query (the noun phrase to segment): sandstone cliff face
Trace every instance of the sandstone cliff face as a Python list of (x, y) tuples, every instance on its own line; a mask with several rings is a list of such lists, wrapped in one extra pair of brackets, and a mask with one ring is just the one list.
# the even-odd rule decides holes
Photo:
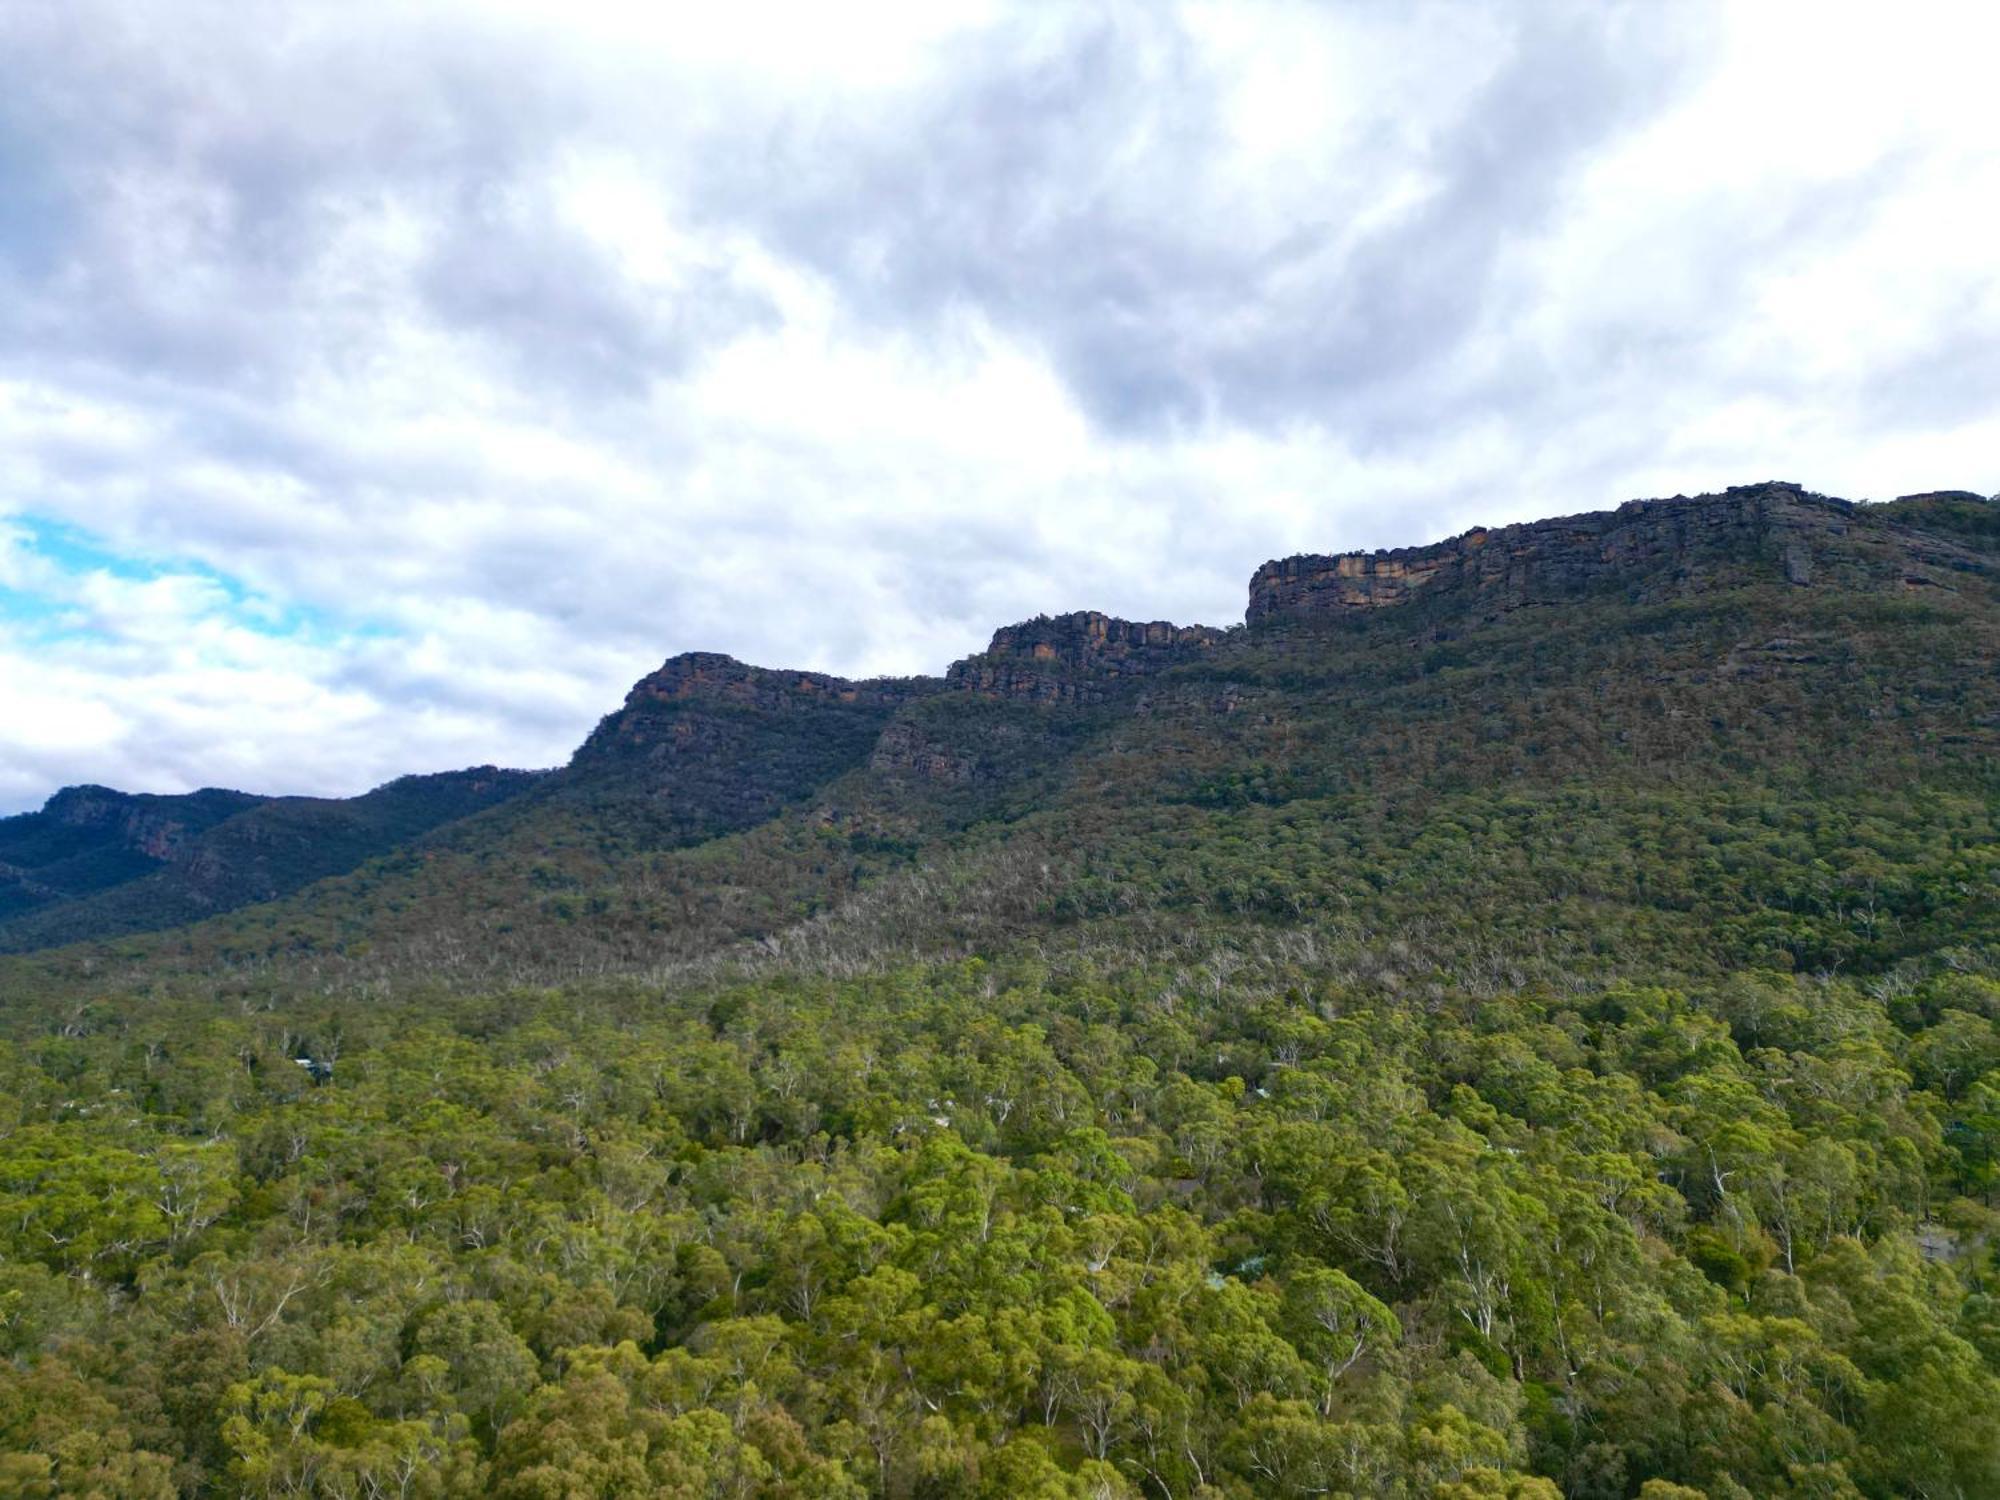
[(1943, 538), (1895, 526), (1864, 508), (1775, 482), (1691, 498), (1631, 502), (1610, 511), (1471, 532), (1433, 546), (1337, 556), (1300, 556), (1267, 563), (1252, 577), (1247, 617), (1253, 624), (1293, 616), (1350, 612), (1401, 604), (1421, 595), (1463, 594), (1492, 613), (1560, 601), (1584, 591), (1623, 585), (1638, 603), (1766, 577), (1804, 587), (1822, 583), (1881, 588), (1952, 587), (1952, 576), (1987, 571), (1989, 562)]
[(1087, 610), (1055, 617), (1042, 616), (996, 630), (986, 651), (953, 664), (943, 682), (944, 694), (920, 708), (900, 714), (884, 730), (868, 759), (870, 770), (894, 780), (926, 782), (937, 788), (999, 788), (1059, 759), (1083, 716), (1046, 710), (1088, 708), (1132, 694), (1136, 684), (1165, 669), (1205, 657), (1229, 634), (1207, 626), (1178, 626), (1166, 621), (1134, 622)]
[(629, 693), (625, 705), (628, 711), (654, 704), (699, 702), (786, 712), (837, 704), (867, 708), (891, 708), (922, 694), (934, 685), (929, 679), (878, 679), (856, 682), (821, 673), (767, 669), (748, 665), (723, 654), (698, 652), (678, 655), (638, 682)]
[(713, 652), (675, 656), (635, 685), (622, 708), (599, 723), (548, 795), (617, 809), (620, 816), (643, 823), (648, 838), (673, 844), (759, 823), (865, 761), (895, 710), (941, 688), (937, 679), (884, 679), (856, 682), (820, 673), (757, 668)]
[(1133, 622), (1094, 612), (1079, 612), (1053, 617), (1042, 616), (997, 630), (986, 652), (953, 664), (945, 679), (952, 689), (1005, 698), (1023, 698), (1046, 703), (1098, 702), (1121, 683), (1199, 658), (1227, 636), (1225, 631), (1205, 626), (1177, 626), (1165, 621)]

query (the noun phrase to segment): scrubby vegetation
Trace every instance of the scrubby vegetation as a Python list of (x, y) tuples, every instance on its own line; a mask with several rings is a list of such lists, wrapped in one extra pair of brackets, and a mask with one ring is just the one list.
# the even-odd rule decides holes
[(535, 787), (538, 774), (485, 767), (468, 771), (403, 777), (353, 798), (260, 797), (215, 789), (181, 796), (126, 795), (97, 787), (66, 788), (41, 811), (0, 819), (0, 952), (28, 950), (115, 934), (156, 931), (292, 892)]
[[(1143, 678), (1046, 693), (1015, 659), (985, 696), (927, 690), (893, 718), (889, 753), (818, 738), (776, 693), (713, 710), (680, 695), (605, 727), (566, 778), (293, 898), (164, 935), (7, 960), (0, 976), (0, 1496), (1004, 1497), (1729, 1499), (2000, 1495), (2000, 597), (1971, 572), (1952, 585), (1802, 588), (1773, 577), (1643, 601), (1607, 588), (1560, 609), (1481, 614), (1441, 601), (1237, 632)], [(703, 746), (750, 755), (770, 714), (781, 776), (743, 805)], [(1983, 501), (1905, 504), (1899, 526), (1943, 507), (1965, 538)], [(688, 748), (697, 796), (677, 803), (666, 743)]]

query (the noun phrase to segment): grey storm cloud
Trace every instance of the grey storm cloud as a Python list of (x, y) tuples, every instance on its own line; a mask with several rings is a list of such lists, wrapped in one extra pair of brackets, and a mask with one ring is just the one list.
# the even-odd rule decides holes
[[(533, 0), (423, 7), (23, 0), (0, 10), (0, 690), (19, 710), (0, 732), (0, 809), (82, 778), (158, 789), (228, 778), (272, 790), (349, 791), (407, 769), (559, 759), (637, 674), (681, 648), (847, 672), (937, 670), (1009, 619), (1065, 607), (1227, 622), (1252, 567), (1286, 551), (1407, 543), (1490, 522), (1783, 473), (1847, 494), (1992, 482), (2000, 306), (1991, 254), (2000, 142), (1977, 62), (1995, 36), (1960, 8), (1914, 6), (1893, 29), (1805, 6), (1205, 3), (743, 5), (707, 13)], [(116, 566), (46, 552), (47, 527), (68, 528)]]

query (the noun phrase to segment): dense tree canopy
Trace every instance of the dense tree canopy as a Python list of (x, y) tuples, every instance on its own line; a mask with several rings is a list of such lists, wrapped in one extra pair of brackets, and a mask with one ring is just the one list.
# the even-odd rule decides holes
[[(7, 1493), (441, 1495), (1628, 1495), (1990, 1495), (2000, 1480), (2000, 1321), (1993, 1290), (1994, 1144), (2000, 1137), (2000, 982), (1946, 967), (1852, 980), (1736, 972), (1697, 987), (1515, 992), (1411, 1008), (1297, 965), (1178, 971), (971, 961), (850, 980), (768, 980), (665, 995), (627, 983), (371, 1006), (280, 998), (223, 1014), (200, 1002), (96, 1002), (0, 1050), (8, 1114), (0, 1124), (0, 1428)], [(339, 1051), (324, 1083), (294, 1061)]]
[[(788, 718), (778, 674), (729, 675), (724, 700), (660, 693), (592, 739), (616, 774), (577, 773), (301, 895), (171, 933), (0, 962), (0, 1497), (389, 1496), (1188, 1500), (1339, 1496), (1432, 1500), (1980, 1500), (2000, 1494), (2000, 608), (1989, 578), (1909, 586), (1899, 571), (1874, 593), (1748, 576), (1679, 595), (1616, 590), (1490, 615), (1418, 602), (1361, 617), (1218, 634), (1198, 658), (1108, 686), (1039, 656), (979, 667), (1012, 695), (926, 689), (871, 746), (845, 706), (832, 738)], [(725, 773), (776, 717), (772, 785), (741, 795)], [(666, 744), (699, 760), (692, 812), (660, 769)], [(1944, 499), (1956, 535), (1980, 539), (1978, 503)]]

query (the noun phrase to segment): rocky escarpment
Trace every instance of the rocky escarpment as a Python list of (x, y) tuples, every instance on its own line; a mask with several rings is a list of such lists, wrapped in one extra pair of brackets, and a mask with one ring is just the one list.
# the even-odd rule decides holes
[(852, 681), (821, 673), (760, 668), (719, 653), (691, 652), (677, 655), (634, 685), (627, 696), (624, 711), (605, 720), (599, 730), (614, 729), (623, 735), (643, 734), (646, 706), (696, 702), (780, 712), (807, 711), (831, 705), (869, 709), (892, 708), (936, 688), (933, 679), (878, 679)]
[(707, 837), (761, 821), (865, 761), (894, 711), (942, 688), (937, 678), (848, 680), (821, 673), (764, 669), (712, 652), (675, 656), (634, 686), (621, 709), (601, 722), (546, 794), (558, 800), (587, 803), (637, 821), (647, 841), (672, 843)]
[[(1244, 796), (1303, 783), (1294, 766), (1312, 747), (1290, 729), (1285, 696), (1307, 679), (1340, 701), (1370, 684), (1337, 676), (1318, 632), (1181, 626), (1085, 611), (1009, 624), (941, 678), (847, 680), (820, 672), (761, 669), (713, 652), (678, 655), (639, 681), (560, 772), (540, 777), (488, 769), (393, 783), (361, 798), (332, 801), (209, 791), (182, 797), (131, 796), (99, 787), (69, 788), (37, 813), (0, 821), (0, 950), (162, 926), (278, 895), (450, 825), (425, 846), (519, 836), (534, 855), (601, 845), (624, 854), (699, 842), (808, 805), (961, 821), (1010, 817), (1068, 778), (1165, 775), (1154, 758), (1102, 753), (1128, 731), (1157, 745), (1256, 744), (1261, 760)], [(2000, 597), (2000, 505), (1969, 491), (1928, 491), (1876, 506), (1829, 499), (1788, 483), (1765, 483), (1692, 498), (1631, 502), (1614, 510), (1471, 532), (1433, 546), (1272, 561), (1251, 579), (1250, 626), (1357, 617), (1422, 603), (1415, 631), (1390, 620), (1381, 634), (1426, 647), (1407, 713), (1424, 713), (1428, 675), (1462, 661), (1481, 625), (1522, 607), (1584, 602), (1614, 618), (1620, 606), (1743, 586), (1758, 627), (1721, 646), (1692, 647), (1671, 669), (1696, 685), (1759, 683), (1775, 689), (1853, 665), (1838, 622), (1791, 619), (1850, 590), (1924, 597), (1933, 608), (1888, 613), (1951, 620)], [(1956, 653), (1955, 703), (1991, 683), (1990, 660), (1940, 627), (1940, 650)], [(1895, 695), (1842, 700), (1850, 720), (1910, 712), (1902, 675)], [(1956, 733), (1985, 745), (1998, 718), (1983, 706)], [(1396, 753), (1414, 764), (1431, 743), (1413, 734)], [(460, 824), (470, 814), (512, 800), (494, 817)], [(1652, 686), (1680, 680), (1661, 668)]]
[(996, 630), (986, 651), (955, 663), (946, 674), (944, 695), (900, 715), (885, 728), (870, 757), (869, 769), (893, 779), (949, 787), (999, 787), (1058, 761), (1081, 730), (1080, 715), (1042, 711), (1084, 708), (1114, 702), (1125, 690), (1166, 669), (1204, 658), (1229, 634), (1207, 626), (1178, 626), (1166, 621), (1135, 622), (1087, 610), (1054, 617), (1041, 616)]
[(1628, 502), (1615, 510), (1473, 531), (1432, 546), (1330, 556), (1299, 556), (1267, 563), (1252, 577), (1247, 617), (1252, 624), (1305, 615), (1341, 614), (1402, 604), (1420, 596), (1464, 595), (1490, 613), (1561, 601), (1587, 591), (1622, 586), (1636, 603), (1769, 577), (1797, 586), (1830, 585), (1867, 588), (1954, 587), (1954, 577), (1989, 571), (1991, 561), (1945, 537), (1900, 526), (1871, 508), (1814, 494), (1793, 483), (1771, 482), (1697, 497)]
[(1166, 621), (1134, 622), (1094, 612), (1077, 612), (1054, 617), (1042, 616), (997, 630), (985, 652), (953, 664), (945, 679), (950, 688), (1001, 697), (1025, 698), (1048, 703), (1101, 701), (1120, 684), (1202, 657), (1228, 634), (1207, 625), (1178, 626)]

